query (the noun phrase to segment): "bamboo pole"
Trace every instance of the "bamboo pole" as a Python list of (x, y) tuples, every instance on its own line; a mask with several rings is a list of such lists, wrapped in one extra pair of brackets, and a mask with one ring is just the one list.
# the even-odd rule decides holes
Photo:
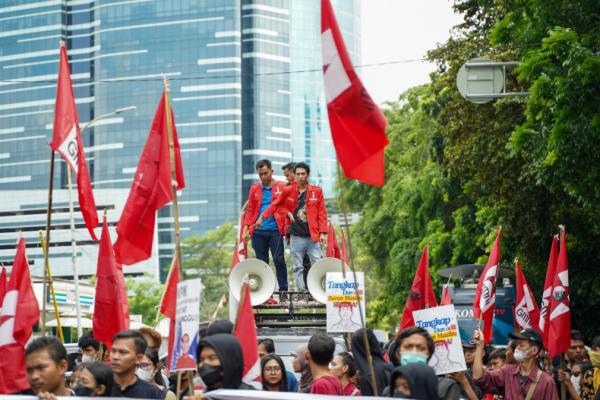
[[(75, 234), (74, 211), (72, 195), (72, 176), (71, 169), (68, 165), (67, 168), (68, 196), (69, 208), (70, 226), (71, 236), (71, 258), (74, 277), (76, 308), (77, 332), (78, 337), (81, 337), (83, 333), (82, 327), (80, 298), (79, 283), (79, 277), (76, 264), (76, 245)], [(106, 209), (105, 214), (106, 216)]]
[[(48, 269), (44, 271), (48, 278), (49, 282), (49, 286), (51, 291), (55, 315), (57, 322), (57, 329), (59, 337), (62, 343), (64, 343), (64, 336), (60, 320), (60, 315), (58, 309), (51, 271), (49, 263), (46, 263), (47, 268)], [(48, 252), (47, 243), (44, 239), (43, 233), (40, 229), (39, 235), (41, 246), (45, 258)]]
[(45, 240), (46, 246), (46, 250), (44, 254), (43, 289), (41, 328), (42, 335), (46, 335), (46, 309), (47, 287), (47, 272), (49, 269), (49, 257), (50, 235), (51, 217), (52, 211), (53, 191), (54, 169), (55, 152), (52, 149), (51, 152), (49, 178), (48, 203), (46, 221), (46, 236)]
[[(337, 168), (338, 176), (340, 180), (340, 194), (342, 210), (344, 217), (348, 247), (348, 256), (350, 263), (350, 267), (355, 287), (358, 288), (356, 271), (354, 267), (354, 260), (351, 241), (345, 197), (345, 193), (343, 188), (344, 184), (344, 176), (342, 172), (338, 161)], [(367, 333), (366, 325), (361, 302), (357, 292), (357, 300), (363, 335), (369, 370), (371, 377), (371, 382), (375, 396), (379, 395), (371, 351)], [(363, 291), (363, 297), (364, 295), (364, 289)]]

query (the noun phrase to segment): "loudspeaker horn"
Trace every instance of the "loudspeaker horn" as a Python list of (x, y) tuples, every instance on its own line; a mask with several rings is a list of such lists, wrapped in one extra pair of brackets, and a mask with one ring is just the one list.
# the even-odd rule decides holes
[(245, 276), (248, 275), (248, 278), (251, 291), (251, 305), (260, 305), (269, 299), (275, 290), (276, 280), (275, 275), (268, 264), (258, 259), (251, 258), (242, 261), (235, 266), (230, 273), (229, 280), (229, 285), (230, 291), (235, 299), (239, 302), (241, 288)]
[[(328, 272), (342, 272), (342, 263), (338, 258), (327, 257), (319, 260), (312, 265), (307, 276), (307, 288), (314, 299), (321, 303), (327, 303), (327, 298), (325, 284), (326, 286), (326, 277)], [(352, 273), (346, 264), (345, 267), (346, 274)]]

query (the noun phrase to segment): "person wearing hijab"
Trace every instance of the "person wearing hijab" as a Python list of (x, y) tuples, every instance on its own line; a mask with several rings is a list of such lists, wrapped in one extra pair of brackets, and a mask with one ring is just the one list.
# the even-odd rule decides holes
[(292, 354), (294, 356), (293, 365), (294, 372), (301, 374), (300, 379), (298, 386), (298, 392), (303, 393), (309, 393), (312, 385), (312, 376), (311, 371), (306, 361), (306, 354), (308, 351), (308, 344), (303, 344), (298, 347)]
[(202, 380), (206, 386), (206, 392), (218, 389), (232, 389), (253, 390), (253, 387), (242, 382), (243, 370), (243, 355), (241, 346), (237, 338), (230, 334), (221, 333), (208, 336), (199, 342), (197, 351), (198, 369), (198, 373)]
[[(367, 357), (367, 353), (364, 338), (364, 332), (365, 328), (361, 328), (353, 333), (351, 343), (351, 349), (358, 369), (360, 373), (360, 388), (362, 396), (375, 396), (380, 395), (389, 384), (389, 378), (394, 367), (384, 361), (382, 351), (378, 341), (372, 330), (366, 330), (370, 351), (372, 358), (375, 376), (373, 377), (370, 371)], [(374, 377), (377, 387), (377, 393), (372, 384)]]
[(399, 398), (404, 398), (418, 400), (439, 400), (438, 391), (438, 380), (434, 370), (429, 365), (418, 363), (412, 363), (397, 368), (392, 372), (391, 376), (389, 389), (390, 397)]
[(207, 327), (206, 332), (206, 336), (210, 336), (218, 334), (231, 334), (233, 330), (233, 323), (229, 320), (216, 320)]

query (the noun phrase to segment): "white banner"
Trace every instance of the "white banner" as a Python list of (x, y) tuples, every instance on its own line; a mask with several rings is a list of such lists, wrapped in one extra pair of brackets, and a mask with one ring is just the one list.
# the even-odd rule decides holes
[(361, 322), (361, 317), (359, 313), (359, 301), (364, 318), (365, 312), (364, 272), (356, 272), (356, 283), (353, 279), (353, 274), (349, 273), (344, 278), (342, 273), (327, 273), (326, 284), (326, 289), (327, 301), (326, 305), (327, 321), (327, 332), (334, 332), (338, 333), (347, 332), (351, 333), (362, 327)]
[(196, 370), (197, 366), (196, 354), (199, 338), (200, 309), (201, 279), (195, 279), (178, 282), (177, 289), (176, 324), (171, 370), (179, 371), (186, 370)]
[(431, 335), (435, 343), (435, 352), (428, 364), (434, 368), (437, 375), (467, 370), (463, 352), (454, 305), (452, 304), (443, 306), (413, 311), (413, 316), (416, 326), (426, 329)]

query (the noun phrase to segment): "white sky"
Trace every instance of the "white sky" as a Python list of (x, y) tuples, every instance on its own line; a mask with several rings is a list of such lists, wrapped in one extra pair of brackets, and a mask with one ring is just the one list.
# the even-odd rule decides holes
[[(453, 13), (451, 0), (362, 0), (362, 64), (372, 64), (391, 61), (423, 58), (428, 50), (435, 48), (437, 43), (444, 43), (449, 37), (451, 28), (461, 22), (461, 17)], [(376, 103), (380, 104), (384, 102), (397, 100), (398, 96), (408, 88), (428, 82), (429, 78), (428, 74), (435, 69), (433, 64), (422, 62), (411, 62), (362, 68), (360, 75), (366, 88)]]

